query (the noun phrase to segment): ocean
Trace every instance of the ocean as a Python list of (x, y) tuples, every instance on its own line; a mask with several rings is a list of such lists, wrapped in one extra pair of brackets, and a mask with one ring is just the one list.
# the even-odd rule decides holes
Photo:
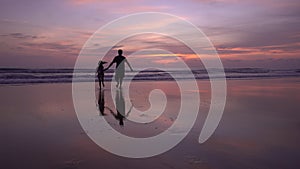
[[(94, 69), (76, 69), (78, 70), (70, 69), (30, 69), (8, 68), (0, 68), (0, 84), (27, 84), (50, 83), (59, 83), (82, 82), (88, 82), (97, 81), (96, 75)], [(190, 71), (174, 70), (165, 71), (159, 70), (149, 70), (136, 71), (132, 72), (126, 72), (126, 76), (124, 80), (131, 79), (135, 81), (141, 80), (146, 81), (157, 80), (161, 80), (165, 81), (172, 80), (175, 78), (179, 80), (194, 79), (201, 79), (218, 78), (222, 77), (219, 70), (211, 70), (213, 76), (209, 77), (205, 69), (194, 70)], [(252, 68), (233, 68), (229, 69), (225, 69), (226, 79), (236, 79), (269, 78), (296, 77), (300, 77), (300, 69), (274, 69)], [(113, 70), (108, 70), (110, 71), (105, 72), (105, 81), (110, 81), (113, 77)]]

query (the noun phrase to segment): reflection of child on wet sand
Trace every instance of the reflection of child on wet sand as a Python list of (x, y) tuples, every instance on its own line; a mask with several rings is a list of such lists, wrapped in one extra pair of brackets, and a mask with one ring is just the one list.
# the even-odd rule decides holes
[(106, 114), (104, 113), (104, 109), (107, 107), (105, 107), (104, 90), (99, 90), (98, 101), (98, 107), (100, 114), (98, 115), (105, 116)]

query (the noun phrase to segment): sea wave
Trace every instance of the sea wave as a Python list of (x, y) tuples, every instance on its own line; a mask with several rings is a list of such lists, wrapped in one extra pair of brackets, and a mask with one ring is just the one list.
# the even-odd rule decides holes
[[(59, 83), (82, 82), (90, 82), (97, 81), (95, 74), (95, 70), (91, 69), (79, 69), (75, 70), (71, 69), (27, 69), (5, 68), (0, 68), (0, 84), (24, 84), (47, 83)], [(135, 81), (142, 80), (146, 81), (157, 80), (173, 80), (174, 78), (183, 80), (188, 79), (201, 79), (218, 78), (222, 77), (221, 74), (221, 70), (217, 69), (212, 69), (208, 70), (202, 69), (197, 70), (188, 71), (180, 70), (171, 70), (167, 71), (157, 70), (146, 70), (131, 72), (126, 72), (126, 76), (124, 80), (131, 79)], [(250, 68), (233, 68), (229, 69), (225, 69), (226, 79), (241, 79), (258, 78), (291, 77), (300, 77), (300, 69), (272, 69)], [(110, 70), (105, 73), (105, 81), (111, 81), (113, 77), (113, 70)], [(210, 72), (210, 78), (207, 72)]]

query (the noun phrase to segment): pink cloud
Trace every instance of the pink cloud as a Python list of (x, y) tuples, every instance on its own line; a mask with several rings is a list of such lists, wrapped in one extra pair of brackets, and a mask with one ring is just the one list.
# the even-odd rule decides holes
[(113, 3), (122, 2), (122, 0), (72, 0), (70, 1), (77, 5), (91, 4), (94, 3)]
[(148, 6), (142, 5), (140, 6), (134, 6), (120, 7), (117, 11), (116, 9), (113, 13), (123, 14), (127, 13), (142, 12), (147, 12), (148, 10), (148, 12), (152, 11), (150, 12), (157, 11), (164, 11), (171, 8), (170, 6)]

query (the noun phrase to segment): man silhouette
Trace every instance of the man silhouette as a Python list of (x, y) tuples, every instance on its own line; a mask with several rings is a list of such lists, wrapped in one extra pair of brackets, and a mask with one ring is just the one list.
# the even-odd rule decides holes
[(125, 64), (123, 63), (127, 62), (126, 63), (129, 67), (131, 70), (132, 72), (133, 70), (131, 66), (127, 60), (122, 54), (123, 54), (123, 52), (120, 48), (118, 51), (118, 56), (115, 56), (113, 60), (105, 70), (104, 68), (104, 71), (108, 69), (115, 63), (116, 63), (115, 75), (115, 79), (117, 83), (116, 87), (120, 87), (121, 88), (123, 80), (125, 73)]

